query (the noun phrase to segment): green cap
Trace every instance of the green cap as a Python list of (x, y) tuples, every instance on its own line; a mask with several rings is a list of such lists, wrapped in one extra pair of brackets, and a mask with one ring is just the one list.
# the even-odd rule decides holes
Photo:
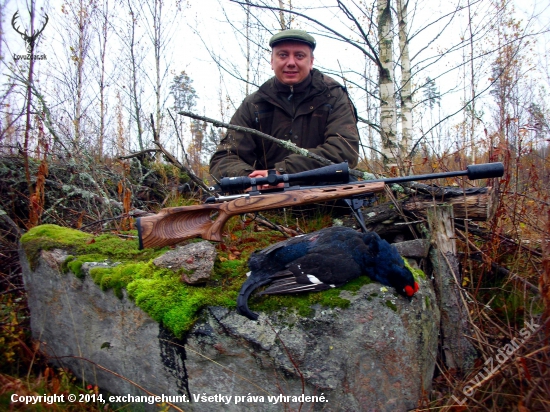
[(314, 37), (309, 34), (305, 31), (296, 29), (290, 29), (279, 32), (270, 38), (269, 44), (271, 48), (277, 43), (284, 41), (295, 41), (302, 42), (307, 44), (314, 50), (316, 46), (316, 42)]

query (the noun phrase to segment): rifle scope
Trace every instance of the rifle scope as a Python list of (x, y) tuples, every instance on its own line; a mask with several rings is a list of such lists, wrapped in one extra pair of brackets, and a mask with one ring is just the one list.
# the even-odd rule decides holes
[(228, 177), (222, 178), (219, 184), (222, 192), (234, 192), (248, 189), (253, 186), (258, 186), (265, 185), (276, 186), (281, 183), (294, 183), (299, 181), (304, 184), (311, 184), (316, 182), (331, 183), (349, 183), (349, 169), (347, 161), (340, 163), (293, 174), (288, 174), (278, 175), (275, 170), (268, 170), (268, 177), (259, 177), (255, 178), (245, 177)]

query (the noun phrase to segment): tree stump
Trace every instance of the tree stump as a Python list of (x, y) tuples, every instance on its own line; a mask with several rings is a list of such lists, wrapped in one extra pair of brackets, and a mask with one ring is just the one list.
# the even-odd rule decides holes
[(446, 366), (450, 369), (460, 370), (465, 372), (471, 369), (476, 355), (476, 351), (468, 339), (470, 329), (468, 325), (468, 310), (466, 306), (461, 286), (461, 279), (455, 239), (455, 232), (453, 222), (453, 205), (440, 205), (427, 208), (427, 216), (431, 234), (432, 247), (430, 257), (434, 270), (434, 284), (439, 307), (441, 312), (441, 335), (440, 340)]

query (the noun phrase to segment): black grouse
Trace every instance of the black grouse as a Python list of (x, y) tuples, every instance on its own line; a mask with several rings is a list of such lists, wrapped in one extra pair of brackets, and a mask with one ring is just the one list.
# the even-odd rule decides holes
[(252, 254), (248, 263), (250, 270), (249, 276), (241, 288), (237, 301), (238, 313), (255, 321), (259, 316), (248, 308), (248, 299), (254, 290), (264, 285), (271, 284), (262, 294), (283, 294), (325, 290), (340, 286), (362, 275), (367, 275), (373, 280), (395, 288), (398, 293), (407, 297), (413, 296), (419, 289), (409, 269), (404, 266), (403, 260), (394, 246), (382, 239), (374, 232), (361, 233), (347, 227), (332, 227), (280, 242)]

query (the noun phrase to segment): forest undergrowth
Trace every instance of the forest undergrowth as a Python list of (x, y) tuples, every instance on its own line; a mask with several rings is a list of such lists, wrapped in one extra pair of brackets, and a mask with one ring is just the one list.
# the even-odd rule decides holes
[[(550, 411), (550, 237), (550, 176), (547, 172), (550, 161), (533, 153), (520, 155), (504, 150), (486, 156), (488, 161), (503, 160), (507, 171), (498, 183), (499, 197), (492, 220), (486, 222), (456, 221), (456, 231), (462, 266), (462, 285), (472, 333), (471, 341), (479, 354), (473, 371), (446, 369), (444, 359), (438, 359), (431, 392), (425, 394), (417, 410), (490, 411)], [(28, 177), (24, 172), (26, 166), (20, 155), (0, 157), (0, 354), (0, 410), (26, 409), (9, 403), (10, 394), (99, 393), (99, 388), (79, 381), (67, 370), (53, 366), (30, 335), (29, 317), (18, 254), (18, 240), (22, 233), (38, 224), (51, 223), (92, 233), (128, 234), (134, 218), (144, 211), (156, 211), (163, 207), (199, 203), (203, 195), (178, 168), (149, 158), (127, 160), (47, 157), (28, 159)], [(417, 158), (413, 163), (416, 174), (463, 169), (469, 160), (456, 153), (446, 156)], [(331, 217), (326, 215), (304, 218), (292, 218), (276, 212), (268, 217), (290, 232), (311, 231), (330, 225)], [(219, 248), (224, 259), (242, 259), (243, 245), (251, 238), (240, 239), (228, 230)], [(102, 405), (90, 403), (83, 410), (130, 410), (124, 405)], [(42, 406), (44, 410), (78, 410), (67, 404)], [(272, 235), (274, 242), (285, 237), (284, 233)], [(159, 410), (170, 409), (169, 405), (159, 405)], [(455, 180), (439, 183), (456, 184)]]

